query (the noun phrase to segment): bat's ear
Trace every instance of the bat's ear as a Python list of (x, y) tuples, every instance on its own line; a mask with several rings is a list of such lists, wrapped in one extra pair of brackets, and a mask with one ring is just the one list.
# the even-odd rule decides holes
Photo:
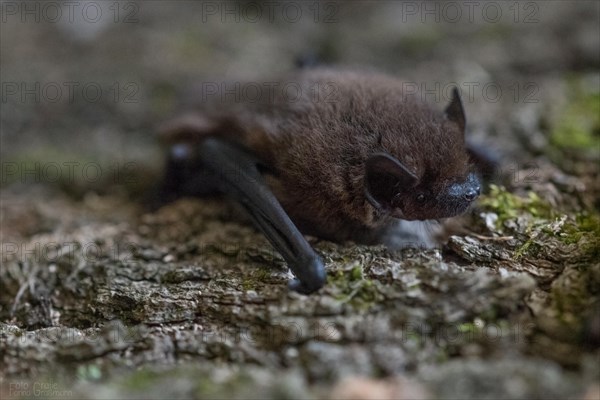
[(450, 121), (456, 123), (460, 131), (464, 133), (465, 132), (466, 120), (463, 106), (458, 89), (455, 86), (452, 91), (452, 98), (448, 106), (446, 107), (445, 112), (446, 118)]
[(369, 202), (376, 208), (389, 210), (393, 208), (392, 202), (399, 189), (408, 189), (414, 186), (418, 181), (417, 176), (413, 173), (397, 159), (386, 153), (377, 153), (369, 158), (366, 163), (365, 180), (365, 194)]

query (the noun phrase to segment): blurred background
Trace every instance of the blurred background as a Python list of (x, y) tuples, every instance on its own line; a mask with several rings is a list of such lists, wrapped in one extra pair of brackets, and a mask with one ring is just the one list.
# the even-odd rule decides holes
[[(0, 153), (4, 163), (2, 185), (40, 180), (61, 184), (76, 195), (91, 188), (97, 191), (115, 190), (115, 183), (135, 192), (160, 171), (160, 151), (153, 136), (157, 125), (176, 114), (183, 100), (192, 96), (190, 89), (201, 82), (244, 81), (269, 81), (294, 68), (298, 58), (314, 58), (320, 63), (381, 70), (411, 82), (427, 102), (438, 103), (440, 110), (447, 102), (448, 87), (456, 83), (463, 92), (470, 136), (499, 150), (505, 162), (524, 163), (541, 154), (551, 155), (571, 169), (575, 167), (559, 155), (566, 148), (590, 149), (596, 144), (598, 131), (597, 106), (600, 60), (599, 56), (598, 1), (567, 2), (381, 2), (361, 1), (339, 2), (265, 2), (121, 1), (113, 2), (79, 1), (74, 3), (2, 1), (1, 48), (2, 101), (1, 122), (2, 147)], [(128, 179), (116, 179), (108, 172), (120, 168), (130, 175)], [(46, 163), (58, 162), (60, 170), (50, 166)], [(564, 127), (566, 113), (570, 127)], [(76, 179), (67, 174), (71, 167)]]

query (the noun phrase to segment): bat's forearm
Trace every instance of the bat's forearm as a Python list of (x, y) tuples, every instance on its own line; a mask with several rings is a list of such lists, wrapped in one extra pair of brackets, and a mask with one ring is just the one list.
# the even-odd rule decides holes
[(218, 189), (236, 199), (247, 211), (257, 226), (286, 261), (297, 279), (289, 284), (291, 288), (302, 293), (311, 293), (322, 287), (326, 280), (326, 276), (323, 262), (306, 241), (281, 206), (264, 180), (257, 167), (258, 161), (252, 154), (240, 147), (215, 138), (208, 138), (199, 144), (199, 157), (202, 161), (203, 166), (212, 173), (217, 181)]

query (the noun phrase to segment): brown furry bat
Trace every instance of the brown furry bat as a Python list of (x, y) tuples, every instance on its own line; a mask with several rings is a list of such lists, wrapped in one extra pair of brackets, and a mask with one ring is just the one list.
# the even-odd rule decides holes
[(380, 74), (319, 69), (307, 69), (290, 76), (273, 90), (251, 101), (220, 102), (166, 124), (163, 128), (163, 138), (170, 148), (164, 191), (165, 195), (199, 195), (215, 191), (225, 192), (237, 199), (248, 211), (257, 225), (282, 254), (299, 280), (294, 283), (295, 290), (310, 292), (322, 287), (325, 277), (322, 262), (297, 231), (336, 241), (351, 239), (363, 242), (370, 241), (398, 218), (405, 220), (424, 220), (451, 217), (464, 212), (480, 193), (480, 183), (471, 168), (464, 138), (465, 116), (457, 89), (444, 113), (403, 93), (402, 81)]

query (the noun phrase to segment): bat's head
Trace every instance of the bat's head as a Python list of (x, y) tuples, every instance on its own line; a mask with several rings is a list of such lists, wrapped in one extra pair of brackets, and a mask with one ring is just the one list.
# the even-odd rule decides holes
[[(365, 194), (368, 201), (376, 208), (394, 217), (410, 220), (422, 220), (452, 217), (463, 213), (480, 194), (480, 183), (476, 175), (470, 171), (469, 160), (464, 140), (465, 119), (463, 106), (456, 88), (450, 103), (446, 109), (444, 120), (440, 122), (433, 122), (427, 127), (403, 127), (406, 136), (410, 136), (410, 140), (402, 142), (405, 149), (396, 149), (396, 153), (410, 153), (394, 155), (388, 152), (378, 152), (369, 156), (365, 165)], [(412, 162), (403, 163), (406, 158)]]

